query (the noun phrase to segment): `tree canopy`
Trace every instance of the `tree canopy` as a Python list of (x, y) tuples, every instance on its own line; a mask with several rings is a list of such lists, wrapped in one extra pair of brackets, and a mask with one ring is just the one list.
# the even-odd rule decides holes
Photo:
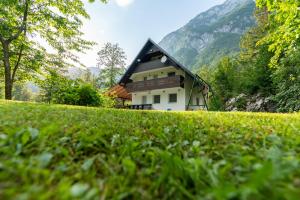
[(125, 66), (126, 56), (124, 51), (118, 44), (106, 43), (102, 49), (98, 52), (98, 62), (97, 64), (99, 68), (101, 68), (99, 79), (100, 81), (100, 86), (105, 88), (109, 88), (114, 86), (117, 82), (119, 77), (123, 74), (125, 70)]
[[(84, 4), (82, 0), (20, 0), (0, 0), (0, 36), (1, 48), (0, 57), (1, 71), (3, 71), (5, 78), (5, 97), (10, 100), (13, 84), (16, 80), (27, 78), (48, 68), (59, 68), (67, 66), (73, 63), (80, 63), (76, 53), (83, 52), (91, 47), (95, 43), (83, 39), (83, 32), (79, 31), (83, 24), (81, 19), (90, 18), (84, 7)], [(100, 1), (105, 2), (105, 0)]]
[(227, 109), (230, 102), (234, 102), (241, 96), (247, 97), (247, 101), (241, 102), (249, 105), (258, 97), (269, 104), (262, 108), (271, 109), (266, 111), (291, 112), (300, 110), (300, 70), (299, 50), (300, 46), (299, 33), (300, 10), (298, 1), (286, 1), (258, 0), (255, 15), (257, 21), (257, 25), (246, 32), (240, 41), (241, 47), (240, 54), (232, 57), (223, 59), (209, 71), (206, 70), (201, 72), (209, 75), (215, 93), (215, 97), (211, 103), (211, 108), (218, 110)]
[(300, 0), (288, 0), (290, 1), (282, 0), (257, 0), (256, 3), (258, 8), (264, 8), (268, 13), (269, 22), (268, 25), (269, 31), (267, 35), (260, 40), (258, 44), (269, 44), (269, 50), (275, 53), (272, 59), (270, 65), (274, 66), (278, 63), (279, 59), (283, 57), (285, 53), (290, 51), (291, 49), (295, 49), (296, 46), (299, 46), (300, 38)]

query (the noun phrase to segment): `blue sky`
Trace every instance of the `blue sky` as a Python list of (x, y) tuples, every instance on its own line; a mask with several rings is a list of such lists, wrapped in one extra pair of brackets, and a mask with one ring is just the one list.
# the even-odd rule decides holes
[(85, 34), (85, 38), (96, 42), (99, 44), (95, 46), (94, 45), (93, 50), (87, 52), (87, 54), (80, 56), (82, 63), (89, 67), (97, 66), (96, 65), (97, 52), (105, 42), (119, 43), (126, 53), (128, 59), (127, 62), (129, 64), (142, 47), (148, 38), (152, 38), (154, 41), (158, 42), (167, 34), (181, 27), (198, 14), (206, 10), (215, 5), (223, 3), (226, 0), (110, 0), (109, 4), (104, 4), (97, 2), (91, 4), (86, 2), (86, 8), (91, 18), (84, 21), (83, 31)]

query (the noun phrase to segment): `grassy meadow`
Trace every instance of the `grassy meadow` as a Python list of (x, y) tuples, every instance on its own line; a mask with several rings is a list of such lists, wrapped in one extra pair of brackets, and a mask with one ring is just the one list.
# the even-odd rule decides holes
[(207, 200), (220, 199), (299, 199), (300, 195), (300, 114), (229, 113), (207, 112), (180, 112), (132, 111), (108, 109), (0, 101), (0, 199), (87, 199), (203, 199)]

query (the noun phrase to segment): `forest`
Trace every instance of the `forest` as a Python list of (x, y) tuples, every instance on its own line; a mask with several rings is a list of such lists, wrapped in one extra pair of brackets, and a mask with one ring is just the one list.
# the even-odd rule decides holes
[[(240, 42), (240, 53), (233, 56), (222, 57), (215, 66), (204, 66), (200, 67), (199, 74), (210, 83), (213, 89), (213, 96), (210, 107), (213, 110), (228, 110), (276, 112), (294, 112), (300, 110), (300, 67), (299, 52), (300, 44), (299, 35), (300, 31), (299, 27), (300, 23), (299, 6), (299, 1), (265, 1), (261, 0), (256, 2), (257, 6), (254, 15), (256, 19), (257, 25), (246, 32)], [(247, 105), (251, 104), (251, 99), (257, 100), (259, 97), (262, 101), (263, 106), (256, 108), (247, 108)]]

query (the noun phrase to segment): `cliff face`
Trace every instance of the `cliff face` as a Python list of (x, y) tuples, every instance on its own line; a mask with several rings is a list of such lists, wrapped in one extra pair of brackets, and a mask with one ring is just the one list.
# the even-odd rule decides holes
[(216, 6), (198, 15), (187, 24), (178, 30), (167, 35), (160, 43), (160, 45), (180, 62), (192, 70), (196, 70), (205, 64), (212, 64), (224, 55), (230, 55), (239, 51), (239, 44), (241, 36), (251, 27), (255, 25), (255, 21), (253, 14), (255, 8), (255, 4), (253, 0), (227, 0), (224, 4)]

